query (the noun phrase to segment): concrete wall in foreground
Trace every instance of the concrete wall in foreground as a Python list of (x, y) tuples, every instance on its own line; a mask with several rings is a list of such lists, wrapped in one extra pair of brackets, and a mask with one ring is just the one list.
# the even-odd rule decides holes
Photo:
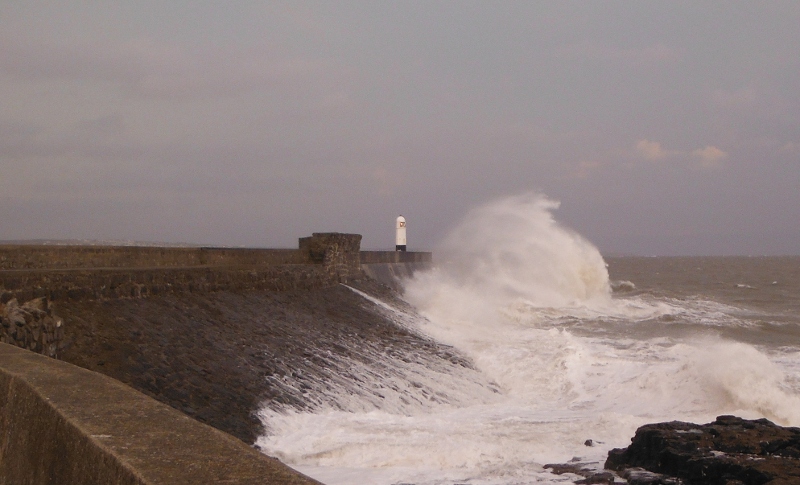
[(5, 344), (0, 344), (0, 484), (17, 485), (137, 485), (266, 484), (311, 485), (317, 482), (256, 451), (233, 437), (194, 420), (113, 379), (78, 367)]

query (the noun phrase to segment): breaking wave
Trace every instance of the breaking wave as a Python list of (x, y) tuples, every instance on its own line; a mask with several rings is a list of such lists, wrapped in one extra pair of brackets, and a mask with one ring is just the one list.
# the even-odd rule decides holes
[[(574, 457), (600, 468), (609, 449), (627, 445), (636, 428), (644, 423), (675, 419), (706, 422), (721, 414), (736, 414), (746, 418), (767, 417), (783, 424), (800, 425), (800, 382), (785, 371), (800, 368), (800, 352), (767, 352), (745, 343), (727, 340), (706, 330), (737, 324), (738, 308), (701, 298), (685, 299), (638, 294), (634, 281), (610, 282), (606, 264), (595, 246), (552, 218), (558, 203), (535, 193), (500, 199), (468, 213), (436, 250), (438, 267), (405, 283), (405, 297), (418, 311), (408, 311), (364, 293), (359, 294), (398, 324), (421, 333), (467, 357), (481, 377), (464, 368), (449, 379), (440, 371), (425, 371), (428, 360), (387, 364), (397, 396), (386, 401), (395, 404), (404, 392), (418, 392), (399, 382), (406, 378), (425, 383), (426, 390), (439, 386), (448, 399), (426, 406), (390, 406), (361, 411), (359, 394), (335, 397), (340, 406), (315, 412), (264, 413), (273, 433), (258, 440), (263, 449), (326, 483), (426, 484), (439, 485), (457, 484), (556, 483), (567, 481), (542, 469), (546, 462), (566, 462)], [(366, 374), (361, 385), (382, 385), (380, 376)], [(588, 438), (598, 446), (583, 446)]]

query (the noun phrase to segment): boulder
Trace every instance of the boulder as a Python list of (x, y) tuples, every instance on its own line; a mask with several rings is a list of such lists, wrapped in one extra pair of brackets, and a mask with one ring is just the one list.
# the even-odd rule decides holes
[(624, 474), (627, 469), (639, 468), (652, 472), (680, 479), (686, 484), (721, 485), (763, 485), (800, 484), (800, 428), (781, 427), (766, 419), (748, 420), (733, 416), (719, 416), (714, 422), (702, 425), (676, 421), (642, 426), (636, 432), (629, 447), (610, 451), (604, 467)]
[(64, 347), (64, 338), (63, 320), (54, 314), (51, 304), (46, 298), (37, 298), (21, 305), (13, 298), (0, 307), (0, 342), (7, 343), (58, 359)]

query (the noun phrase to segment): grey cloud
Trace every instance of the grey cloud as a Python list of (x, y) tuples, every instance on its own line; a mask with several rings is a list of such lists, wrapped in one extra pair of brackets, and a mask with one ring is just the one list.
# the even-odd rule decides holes
[(28, 39), (17, 40), (0, 36), (0, 71), (11, 76), (29, 80), (64, 79), (108, 82), (136, 95), (175, 98), (201, 98), (207, 96), (232, 96), (255, 89), (290, 88), (296, 80), (317, 77), (336, 77), (335, 67), (325, 60), (283, 56), (273, 48), (200, 45), (183, 46), (179, 44), (160, 42), (145, 38), (115, 43), (72, 44), (58, 39), (32, 41)]
[(83, 237), (255, 245), (294, 245), (296, 238), (320, 230), (360, 232), (366, 247), (391, 247), (394, 216), (402, 212), (409, 221), (409, 244), (427, 249), (472, 206), (506, 194), (539, 190), (563, 203), (555, 216), (609, 252), (662, 253), (799, 252), (794, 222), (798, 217), (798, 158), (800, 102), (797, 95), (800, 7), (788, 1), (759, 6), (744, 2), (725, 9), (713, 4), (468, 2), (456, 8), (447, 3), (411, 2), (392, 4), (369, 2), (264, 4), (260, 3), (214, 4), (176, 1), (165, 4), (129, 2), (42, 7), (31, 3), (0, 7), (0, 96), (0, 186), (2, 193), (0, 239), (35, 237)]

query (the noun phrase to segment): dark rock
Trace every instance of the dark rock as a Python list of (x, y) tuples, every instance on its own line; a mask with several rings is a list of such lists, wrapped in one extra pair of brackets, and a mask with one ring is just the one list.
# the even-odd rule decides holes
[(730, 485), (777, 485), (781, 483), (800, 483), (800, 429), (778, 426), (766, 419), (747, 420), (733, 416), (720, 416), (712, 423), (700, 425), (678, 421), (646, 425), (639, 428), (628, 448), (610, 450), (605, 468), (619, 471), (639, 467), (649, 471), (681, 479), (687, 484)]
[(655, 473), (639, 468), (629, 468), (631, 469), (626, 469), (622, 475), (629, 485), (679, 485), (683, 483), (683, 481), (677, 478), (671, 477), (667, 477), (661, 474)]
[(615, 474), (598, 469), (600, 464), (596, 462), (589, 463), (578, 461), (573, 462), (564, 464), (547, 464), (543, 467), (550, 470), (557, 475), (561, 475), (567, 473), (579, 476), (584, 478), (574, 482), (576, 484), (614, 484), (617, 478)]
[(566, 473), (570, 473), (579, 475), (584, 472), (582, 464), (548, 464), (544, 465), (544, 469), (549, 469), (555, 474), (560, 475)]
[(15, 297), (0, 306), (0, 341), (52, 357), (58, 358), (64, 348), (63, 336), (62, 319), (55, 315), (49, 302), (46, 298), (37, 298), (20, 305)]
[(581, 480), (574, 482), (577, 484), (613, 484), (615, 481), (615, 477), (612, 473), (606, 472), (601, 472), (597, 473), (594, 473)]

